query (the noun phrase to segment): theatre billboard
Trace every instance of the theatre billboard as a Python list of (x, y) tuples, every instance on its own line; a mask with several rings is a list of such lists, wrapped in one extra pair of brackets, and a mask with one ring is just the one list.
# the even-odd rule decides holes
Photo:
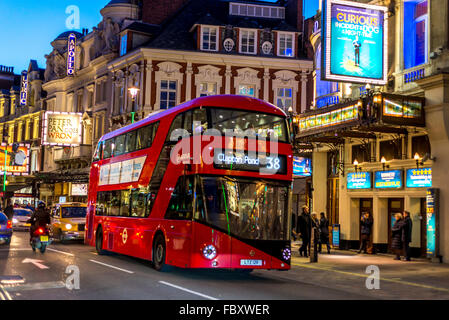
[(43, 132), (42, 136), (43, 138), (42, 145), (68, 146), (77, 146), (81, 144), (82, 134), (82, 114), (80, 113), (54, 112), (48, 111), (44, 113), (43, 129), (42, 127)]
[(388, 24), (386, 7), (370, 5), (338, 0), (323, 0), (323, 21), (322, 36), (324, 47), (324, 54), (322, 54), (322, 80), (379, 85), (385, 85), (387, 81), (387, 46)]

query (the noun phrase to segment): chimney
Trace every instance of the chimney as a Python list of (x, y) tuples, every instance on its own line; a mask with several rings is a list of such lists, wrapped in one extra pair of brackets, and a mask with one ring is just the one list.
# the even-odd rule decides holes
[(151, 24), (160, 25), (173, 16), (183, 5), (190, 0), (143, 0), (142, 7), (142, 21)]
[(286, 9), (286, 22), (296, 27), (300, 32), (304, 32), (303, 28), (304, 28), (303, 24), (304, 20), (303, 11), (303, 0), (287, 0), (285, 5)]

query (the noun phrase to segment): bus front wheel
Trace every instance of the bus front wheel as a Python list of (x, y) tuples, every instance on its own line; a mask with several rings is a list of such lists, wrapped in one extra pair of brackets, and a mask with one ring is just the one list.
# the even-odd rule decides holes
[(105, 254), (105, 250), (103, 250), (103, 232), (101, 227), (99, 227), (96, 233), (96, 250), (98, 254), (99, 255), (103, 255)]
[(153, 259), (152, 259), (154, 269), (161, 272), (165, 265), (166, 247), (164, 236), (162, 234), (158, 234), (155, 239), (153, 245)]

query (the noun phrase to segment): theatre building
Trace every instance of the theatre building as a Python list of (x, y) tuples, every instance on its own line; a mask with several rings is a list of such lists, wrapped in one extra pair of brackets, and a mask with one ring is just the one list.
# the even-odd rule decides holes
[(315, 52), (314, 91), (314, 100), (310, 108), (294, 119), (296, 126), (296, 143), (312, 151), (309, 156), (311, 160), (311, 197), (310, 204), (314, 213), (326, 212), (331, 223), (340, 225), (340, 248), (359, 248), (361, 214), (368, 211), (373, 217), (372, 241), (377, 252), (390, 252), (392, 223), (396, 212), (410, 211), (413, 224), (412, 246), (413, 256), (427, 256), (427, 207), (426, 200), (428, 188), (436, 188), (440, 198), (435, 205), (439, 210), (436, 237), (437, 255), (447, 262), (449, 257), (448, 237), (449, 223), (449, 205), (446, 200), (449, 196), (448, 180), (449, 164), (443, 160), (448, 155), (449, 143), (446, 124), (448, 119), (447, 111), (449, 99), (448, 76), (449, 57), (448, 48), (449, 36), (447, 24), (449, 5), (446, 1), (384, 1), (387, 11), (388, 30), (386, 39), (388, 49), (387, 82), (385, 86), (323, 81), (321, 75), (321, 56), (324, 52), (321, 36), (322, 23), (320, 11), (315, 17), (309, 36)]

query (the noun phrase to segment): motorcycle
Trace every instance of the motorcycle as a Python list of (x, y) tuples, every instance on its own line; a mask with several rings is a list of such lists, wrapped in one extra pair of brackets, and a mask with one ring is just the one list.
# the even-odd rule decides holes
[(39, 227), (34, 230), (33, 235), (30, 241), (30, 244), (34, 252), (35, 252), (37, 248), (41, 253), (45, 253), (47, 246), (50, 245), (49, 229), (48, 226), (44, 226), (46, 227)]

